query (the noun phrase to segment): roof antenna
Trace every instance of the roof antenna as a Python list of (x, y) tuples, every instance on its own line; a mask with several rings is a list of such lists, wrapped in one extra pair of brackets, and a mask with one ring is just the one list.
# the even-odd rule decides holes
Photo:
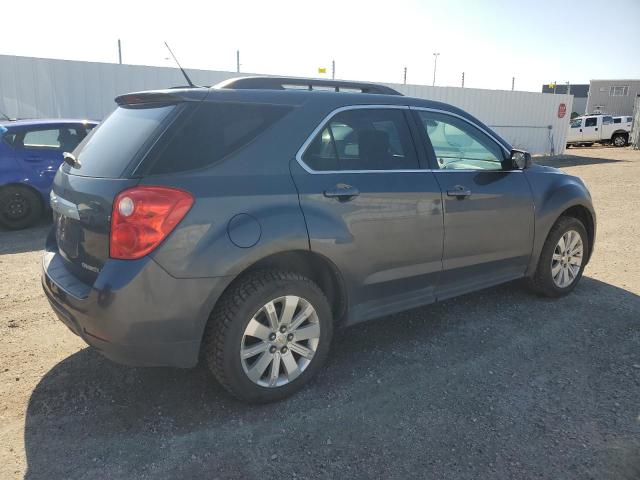
[(174, 54), (166, 41), (164, 43), (176, 63), (181, 71), (186, 80), (188, 84), (191, 88), (197, 88), (195, 87), (201, 88), (203, 88), (198, 85), (195, 85), (191, 80), (185, 71), (181, 66), (178, 60)]

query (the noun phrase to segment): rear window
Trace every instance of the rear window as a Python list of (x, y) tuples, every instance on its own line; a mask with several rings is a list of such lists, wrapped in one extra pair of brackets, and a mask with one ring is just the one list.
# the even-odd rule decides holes
[(153, 174), (163, 174), (197, 169), (209, 166), (238, 151), (279, 120), (290, 111), (289, 107), (273, 105), (205, 102), (184, 111), (183, 117), (171, 126), (150, 156), (148, 165), (144, 169), (144, 173)]
[(145, 144), (153, 139), (161, 124), (176, 107), (175, 105), (163, 105), (142, 107), (120, 106), (84, 139), (73, 152), (80, 163), (80, 167), (70, 167), (66, 163), (63, 167), (67, 173), (84, 176), (110, 178), (118, 178), (137, 155)]

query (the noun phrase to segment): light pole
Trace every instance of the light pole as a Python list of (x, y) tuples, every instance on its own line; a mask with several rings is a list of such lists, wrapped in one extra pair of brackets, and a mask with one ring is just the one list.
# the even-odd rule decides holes
[(437, 59), (440, 54), (441, 53), (433, 53), (434, 57), (434, 63), (433, 78), (433, 82), (432, 86), (435, 86), (436, 76), (437, 63)]

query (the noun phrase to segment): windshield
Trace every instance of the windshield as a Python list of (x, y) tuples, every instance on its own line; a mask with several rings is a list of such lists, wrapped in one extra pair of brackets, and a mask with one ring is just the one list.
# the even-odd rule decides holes
[(156, 135), (160, 125), (176, 107), (175, 105), (164, 105), (139, 107), (120, 106), (86, 137), (73, 152), (80, 165), (74, 168), (64, 163), (63, 167), (66, 173), (83, 176), (110, 178), (118, 178), (137, 155), (143, 146)]

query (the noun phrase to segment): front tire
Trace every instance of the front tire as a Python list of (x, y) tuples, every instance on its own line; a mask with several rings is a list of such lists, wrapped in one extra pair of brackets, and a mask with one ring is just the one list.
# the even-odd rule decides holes
[(529, 285), (536, 292), (549, 297), (558, 297), (566, 295), (572, 291), (581, 279), (589, 254), (590, 247), (586, 230), (581, 221), (576, 218), (563, 216), (553, 226), (547, 237), (540, 256), (535, 274), (529, 280)]
[(326, 360), (332, 336), (333, 319), (328, 300), (320, 288), (313, 282), (300, 274), (275, 270), (252, 272), (240, 278), (224, 293), (215, 309), (205, 332), (203, 343), (204, 354), (210, 369), (215, 377), (228, 391), (241, 400), (249, 402), (263, 403), (280, 400), (295, 393), (314, 376)]
[(42, 203), (37, 193), (30, 189), (23, 186), (15, 185), (4, 186), (0, 191), (0, 224), (5, 228), (12, 230), (24, 229), (33, 225), (40, 219), (43, 210)]

